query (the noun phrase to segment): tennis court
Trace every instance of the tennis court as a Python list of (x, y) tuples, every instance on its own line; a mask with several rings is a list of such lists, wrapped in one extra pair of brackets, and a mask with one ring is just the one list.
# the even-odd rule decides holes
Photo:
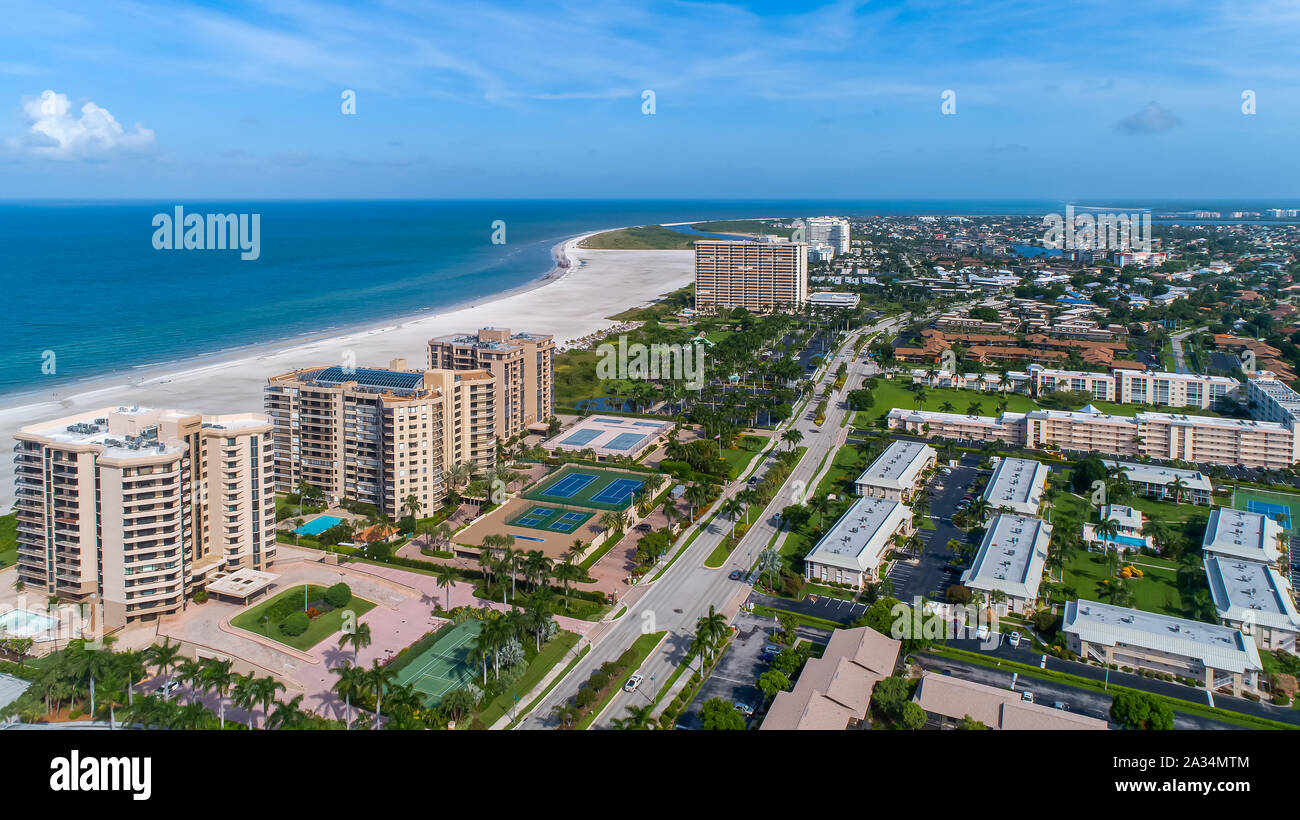
[(1271, 492), (1238, 486), (1234, 489), (1233, 504), (1234, 508), (1263, 515), (1280, 523), (1287, 534), (1297, 535), (1296, 525), (1300, 518), (1300, 495)]
[(543, 481), (539, 486), (525, 493), (523, 497), (533, 501), (557, 503), (562, 505), (621, 511), (627, 508), (635, 495), (645, 485), (645, 479), (631, 474), (600, 469), (567, 467), (551, 479)]
[(470, 619), (454, 628), (398, 672), (396, 682), (400, 685), (411, 684), (415, 690), (425, 696), (424, 701), (426, 707), (434, 706), (449, 692), (463, 687), (475, 678), (475, 664), (472, 654), (473, 645), (482, 627), (481, 621)]
[(594, 515), (594, 513), (569, 511), (539, 505), (531, 508), (521, 515), (507, 522), (511, 525), (568, 534), (573, 532)]
[(644, 434), (638, 433), (620, 433), (605, 444), (606, 449), (625, 451), (633, 448), (648, 437)]

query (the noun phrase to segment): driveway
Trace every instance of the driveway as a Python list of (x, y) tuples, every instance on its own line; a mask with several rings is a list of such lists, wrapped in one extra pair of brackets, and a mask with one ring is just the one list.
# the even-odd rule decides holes
[(934, 530), (922, 529), (917, 532), (926, 545), (919, 558), (895, 562), (888, 575), (893, 587), (893, 597), (909, 603), (916, 597), (936, 601), (944, 601), (948, 586), (959, 584), (963, 567), (952, 566), (950, 562), (957, 554), (947, 546), (950, 539), (968, 543), (971, 536), (951, 524), (951, 516), (962, 497), (968, 493), (980, 471), (973, 466), (951, 467), (951, 474), (944, 476), (940, 471), (931, 479), (930, 516), (935, 526)]

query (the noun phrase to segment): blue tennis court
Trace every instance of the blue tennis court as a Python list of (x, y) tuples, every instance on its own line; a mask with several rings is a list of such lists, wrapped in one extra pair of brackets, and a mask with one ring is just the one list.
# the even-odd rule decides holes
[(626, 502), (644, 485), (644, 481), (639, 480), (619, 478), (610, 483), (593, 496), (591, 500), (599, 503), (610, 504), (621, 504)]
[(620, 433), (608, 442), (605, 446), (606, 449), (617, 450), (630, 450), (646, 438), (645, 434), (635, 433)]
[(583, 446), (589, 443), (604, 433), (604, 431), (592, 429), (583, 429), (576, 432), (561, 442), (562, 444), (576, 446)]
[(535, 507), (527, 514), (517, 519), (515, 523), (523, 526), (532, 527), (536, 527), (552, 514), (549, 509), (542, 507)]
[(1283, 528), (1289, 530), (1291, 526), (1290, 511), (1288, 506), (1250, 499), (1247, 502), (1247, 512), (1262, 514), (1275, 521), (1279, 522)]
[(542, 494), (547, 496), (559, 498), (571, 498), (597, 480), (597, 476), (586, 473), (570, 473), (554, 484), (546, 489)]

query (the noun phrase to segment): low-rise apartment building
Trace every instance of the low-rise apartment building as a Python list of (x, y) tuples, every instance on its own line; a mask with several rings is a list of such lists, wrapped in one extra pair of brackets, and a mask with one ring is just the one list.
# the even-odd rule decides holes
[[(1035, 608), (1052, 530), (1051, 525), (1037, 518), (1013, 514), (1000, 514), (990, 524), (970, 568), (962, 574), (962, 584), (972, 590), (983, 593), (986, 601), (1000, 616), (1008, 613), (1031, 614)], [(994, 604), (993, 591), (1004, 593), (1005, 601)]]
[(958, 729), (967, 717), (977, 721), (994, 730), (1108, 730), (1107, 721), (1043, 705), (1024, 701), (1021, 692), (925, 671), (912, 698), (927, 714), (934, 727), (942, 729)]
[(868, 627), (834, 630), (821, 657), (808, 659), (792, 691), (777, 693), (759, 730), (843, 730), (857, 727), (866, 720), (874, 685), (893, 674), (902, 642), (883, 635)]
[(1023, 371), (1008, 371), (1005, 383), (1000, 373), (978, 373), (952, 374), (945, 371), (929, 372), (919, 369), (911, 371), (912, 381), (935, 386), (974, 390), (983, 392), (1004, 391), (1041, 396), (1057, 391), (1087, 392), (1094, 400), (1114, 403), (1209, 409), (1238, 390), (1239, 382), (1228, 377), (1149, 371), (1116, 366), (1108, 372), (1077, 371), (1047, 368), (1040, 365), (1030, 365)]
[(1207, 554), (1203, 563), (1215, 608), (1222, 623), (1253, 638), (1258, 648), (1264, 651), (1282, 650), (1295, 654), (1300, 627), (1300, 615), (1296, 609), (1290, 584), (1272, 565)]
[(1213, 488), (1209, 478), (1198, 470), (1185, 469), (1147, 464), (1136, 462), (1111, 461), (1104, 462), (1109, 469), (1121, 469), (1134, 491), (1142, 496), (1159, 500), (1173, 500), (1200, 505), (1210, 505), (1212, 497)]
[(1103, 552), (1113, 547), (1121, 553), (1154, 547), (1153, 539), (1143, 533), (1146, 517), (1138, 510), (1130, 506), (1109, 504), (1102, 507), (1099, 512), (1100, 522), (1114, 522), (1116, 532), (1112, 534), (1103, 534), (1098, 531), (1098, 525), (1091, 523), (1084, 523), (1082, 527), (1082, 538), (1085, 545), (1091, 550)]
[(1202, 549), (1204, 555), (1244, 560), (1269, 565), (1277, 565), (1282, 557), (1284, 530), (1278, 522), (1262, 514), (1224, 507), (1214, 507), (1210, 512), (1203, 538)]
[(879, 580), (878, 570), (887, 552), (894, 544), (895, 536), (906, 537), (912, 533), (911, 509), (899, 501), (877, 497), (863, 497), (855, 501), (818, 542), (804, 560), (806, 580), (817, 582), (846, 584), (860, 589), (867, 583)]
[(480, 474), (495, 464), (495, 378), (485, 370), (406, 370), (404, 360), (394, 360), (389, 369), (329, 367), (301, 369), (270, 378), (264, 390), (264, 406), (275, 427), (275, 485), (282, 491), (294, 491), (302, 480), (332, 496), (371, 503), (394, 519), (404, 514), (405, 499), (413, 495), (426, 511), (435, 509), (446, 497), (445, 474), (458, 465), (467, 464)]
[(217, 576), (243, 568), (261, 571), (273, 563), (276, 555), (272, 427), (267, 418), (256, 414), (206, 416), (180, 411), (121, 407), (80, 414), (24, 427), (14, 435), (18, 578), (26, 587), (67, 602), (102, 602), (104, 626), (112, 628), (181, 611), (192, 593)]
[(1027, 516), (1037, 516), (1050, 469), (1045, 464), (1031, 459), (1001, 458), (982, 496), (993, 511), (1006, 511)]
[(896, 440), (859, 476), (855, 483), (857, 494), (864, 496), (891, 499), (906, 503), (924, 480), (925, 470), (937, 462), (937, 453), (934, 448), (919, 442), (904, 440)]
[(1083, 660), (1172, 674), (1201, 681), (1211, 690), (1227, 688), (1235, 695), (1258, 689), (1258, 677), (1263, 668), (1255, 642), (1237, 629), (1081, 599), (1066, 603), (1062, 627), (1070, 648)]

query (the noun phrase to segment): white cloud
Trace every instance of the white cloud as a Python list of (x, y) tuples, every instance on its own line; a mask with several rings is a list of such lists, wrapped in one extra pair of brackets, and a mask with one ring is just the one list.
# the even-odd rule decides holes
[(71, 103), (66, 95), (46, 89), (38, 98), (24, 98), (22, 108), (31, 125), (26, 135), (19, 140), (11, 141), (18, 148), (34, 156), (58, 160), (82, 160), (99, 159), (121, 153), (148, 151), (155, 143), (155, 133), (137, 123), (132, 131), (126, 131), (108, 110), (88, 101), (81, 108), (79, 117), (73, 115)]

